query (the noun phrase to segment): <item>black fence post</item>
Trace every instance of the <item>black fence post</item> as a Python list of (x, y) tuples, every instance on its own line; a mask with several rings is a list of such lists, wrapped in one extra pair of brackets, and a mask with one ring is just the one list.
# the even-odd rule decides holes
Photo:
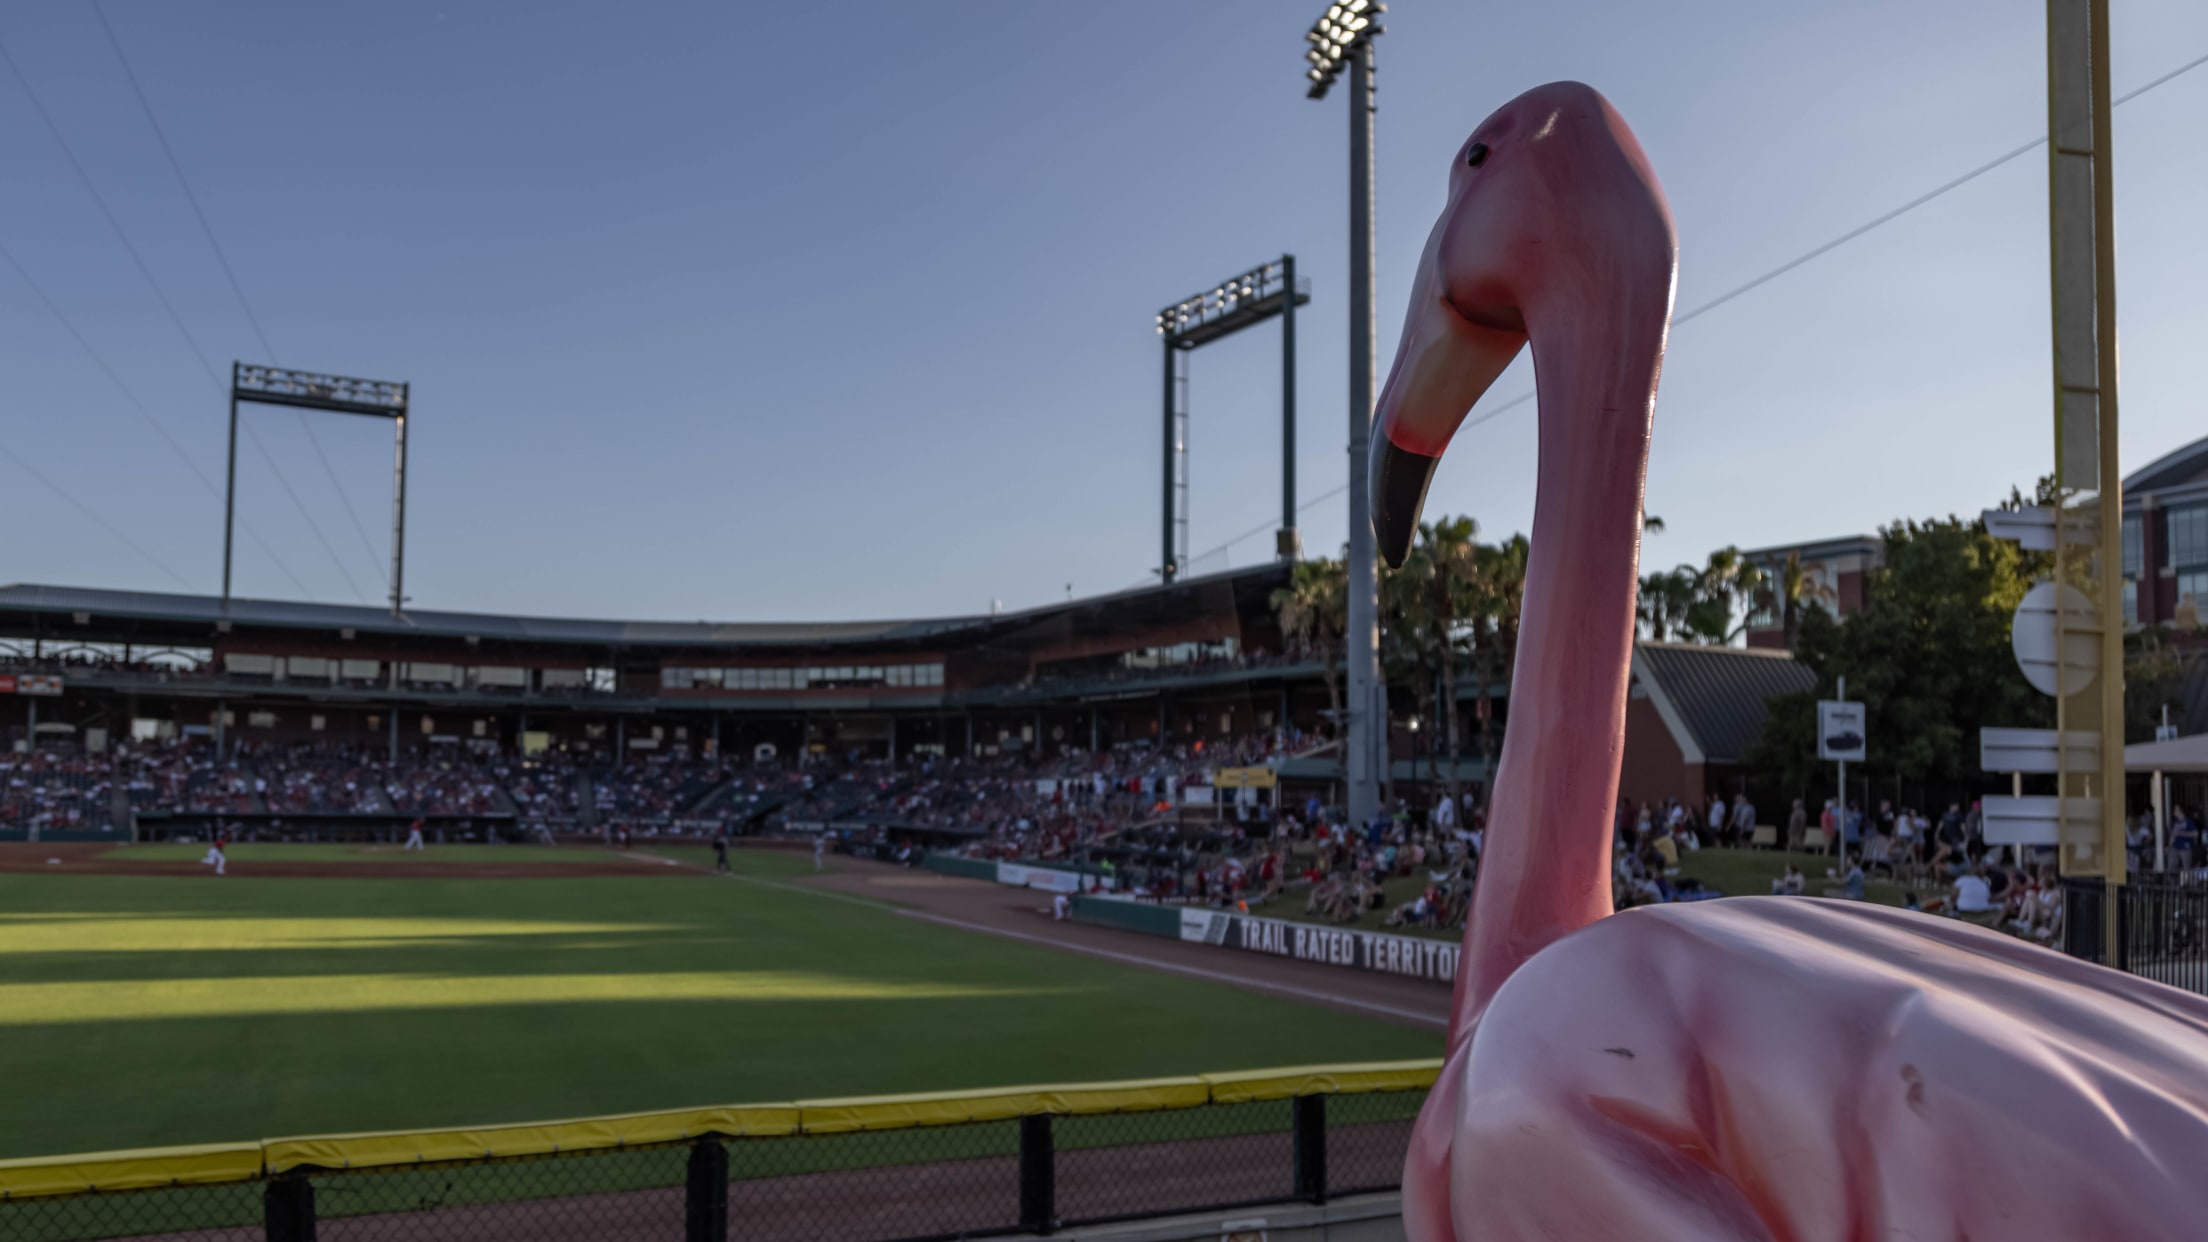
[(1316, 1204), (1325, 1203), (1327, 1187), (1326, 1096), (1321, 1094), (1294, 1096), (1292, 1103), (1293, 1186), (1295, 1197)]
[(2133, 968), (2131, 926), (2141, 898), (2148, 898), (2150, 894), (2130, 884), (2107, 886), (2107, 899), (2117, 902), (2115, 934), (2116, 939), (2114, 965), (2119, 970), (2130, 972)]
[(1049, 1234), (1056, 1225), (1055, 1193), (1055, 1154), (1052, 1118), (1049, 1114), (1022, 1116), (1020, 1120), (1019, 1187), (1020, 1227), (1029, 1233)]
[(2102, 880), (2096, 877), (2071, 877), (2061, 880), (2064, 904), (2063, 917), (2063, 949), (2071, 955), (2092, 962), (2103, 962), (2104, 901), (2110, 897)]
[(293, 1172), (272, 1178), (267, 1182), (264, 1192), (264, 1226), (266, 1242), (316, 1242), (316, 1217), (313, 1185), (305, 1173)]
[(685, 1202), (685, 1242), (728, 1242), (729, 1165), (726, 1147), (718, 1137), (708, 1135), (691, 1146), (687, 1167)]

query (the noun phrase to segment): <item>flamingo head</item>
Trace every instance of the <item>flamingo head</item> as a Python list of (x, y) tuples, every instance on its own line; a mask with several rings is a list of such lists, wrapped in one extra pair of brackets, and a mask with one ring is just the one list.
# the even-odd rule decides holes
[(1570, 337), (1578, 345), (1652, 348), (1660, 360), (1677, 246), (1666, 199), (1634, 135), (1606, 98), (1585, 84), (1561, 81), (1527, 91), (1486, 118), (1454, 153), (1445, 208), (1430, 234), (1418, 269), (1399, 349), (1375, 411), (1370, 460), (1370, 505), (1379, 551), (1391, 566), (1401, 566), (1417, 529), (1426, 491), (1445, 447), (1473, 405), (1531, 337)]

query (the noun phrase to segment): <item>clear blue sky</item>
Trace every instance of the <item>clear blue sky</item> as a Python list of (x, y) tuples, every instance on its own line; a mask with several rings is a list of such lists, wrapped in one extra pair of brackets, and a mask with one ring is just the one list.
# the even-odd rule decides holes
[[(107, 0), (107, 11), (282, 363), (413, 382), (415, 401), (408, 591), (418, 607), (693, 619), (830, 618), (977, 612), (1132, 586), (1156, 561), (1158, 306), (1289, 250), (1316, 286), (1303, 332), (1301, 494), (1315, 498), (1345, 477), (1346, 102), (1302, 98), (1299, 41), (1319, 2), (634, 4), (414, 2), (345, 6)], [(1669, 192), (1681, 235), (1680, 305), (1688, 308), (2043, 131), (2043, 6), (2010, 1), (1398, 3), (1379, 48), (1380, 338), (1391, 354), (1411, 271), (1461, 135), (1518, 90), (1568, 76), (1604, 89), (1636, 128)], [(2033, 154), (1676, 332), (1659, 406), (1649, 508), (1670, 522), (1650, 560), (1871, 529), (1900, 515), (1974, 511), (2045, 471), (2049, 450), (2044, 158)], [(2203, 433), (2206, 67), (2120, 109), (2117, 123), (2127, 469)], [(14, 276), (0, 268), (0, 436), (202, 592), (219, 584), (220, 506)], [(9, 75), (0, 76), (0, 238), (218, 484), (226, 408)], [(217, 369), (261, 354), (87, 4), (49, 0), (0, 10), (1, 36)], [(1277, 507), (1277, 340), (1265, 331), (1203, 350), (1194, 371), (1194, 549), (1264, 524)], [(389, 520), (387, 427), (328, 416), (317, 424), (371, 551), (288, 411), (248, 416), (365, 597), (379, 599)], [(177, 590), (166, 574), (0, 459), (0, 580)], [(1434, 485), (1429, 511), (1469, 513), (1497, 536), (1529, 522), (1534, 444), (1528, 406), (1460, 440)], [(2208, 8), (2194, 0), (2117, 0), (2118, 91), (2208, 51)], [(240, 448), (241, 516), (323, 601), (353, 594), (251, 446)], [(294, 598), (301, 592), (250, 539), (240, 537), (239, 593)], [(1348, 517), (1338, 497), (1303, 515), (1307, 548), (1338, 548)], [(1199, 562), (1199, 570), (1264, 559), (1269, 533)], [(1523, 363), (1493, 397), (1524, 391)]]

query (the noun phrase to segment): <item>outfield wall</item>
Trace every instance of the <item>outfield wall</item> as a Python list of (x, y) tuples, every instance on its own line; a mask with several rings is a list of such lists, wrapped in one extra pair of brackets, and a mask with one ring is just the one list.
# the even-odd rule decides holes
[[(1397, 1188), (1415, 1117), (1441, 1066), (1438, 1060), (1286, 1068), (1132, 1081), (746, 1105), (501, 1126), (328, 1136), (0, 1161), (0, 1238), (60, 1242), (158, 1234), (312, 1242), (318, 1222), (350, 1217), (379, 1237), (643, 1237), (725, 1242), (735, 1220), (744, 1239), (885, 1239), (1049, 1232), (1062, 1226), (1384, 1194)], [(1387, 1225), (1394, 1209), (1385, 1198), (1356, 1218)], [(1220, 1237), (1219, 1224), (1175, 1237)]]
[(1450, 984), (1454, 982), (1461, 946), (1456, 941), (1404, 936), (1267, 918), (1190, 906), (1163, 906), (1110, 897), (1076, 896), (1071, 906), (1074, 920), (1270, 956)]

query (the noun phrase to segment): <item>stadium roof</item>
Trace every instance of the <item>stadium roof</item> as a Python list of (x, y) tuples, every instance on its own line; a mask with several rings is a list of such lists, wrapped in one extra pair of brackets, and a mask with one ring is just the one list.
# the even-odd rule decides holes
[(934, 618), (836, 622), (691, 622), (552, 618), (410, 609), (397, 619), (380, 607), (233, 598), (226, 612), (219, 597), (29, 584), (0, 585), (0, 630), (18, 630), (34, 620), (49, 619), (52, 633), (81, 615), (100, 621), (142, 621), (170, 628), (202, 628), (211, 635), (226, 620), (233, 628), (286, 629), (328, 633), (349, 629), (360, 635), (490, 640), (600, 647), (792, 647), (847, 644), (900, 644), (964, 638), (980, 641), (1048, 623), (1063, 626), (1087, 621), (1109, 625), (1183, 613), (1194, 599), (1226, 593), (1230, 597), (1263, 588), (1284, 572), (1278, 564), (1269, 564), (1005, 613)]

